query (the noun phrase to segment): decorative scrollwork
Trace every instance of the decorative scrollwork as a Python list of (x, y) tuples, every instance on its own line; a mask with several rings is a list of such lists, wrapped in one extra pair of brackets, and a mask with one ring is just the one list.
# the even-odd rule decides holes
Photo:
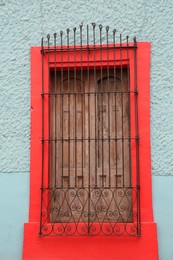
[(124, 197), (125, 195), (125, 190), (123, 189), (119, 190), (118, 191), (118, 196), (120, 197)]
[(44, 189), (43, 194), (41, 221), (41, 235), (55, 235), (59, 236), (64, 235), (94, 235), (92, 236), (101, 235), (115, 235), (119, 236), (125, 234), (135, 236), (137, 233), (138, 217), (136, 200), (137, 193), (136, 189), (127, 187), (109, 188), (88, 188), (60, 188)]
[(76, 192), (74, 191), (70, 191), (70, 196), (72, 197), (76, 197)]

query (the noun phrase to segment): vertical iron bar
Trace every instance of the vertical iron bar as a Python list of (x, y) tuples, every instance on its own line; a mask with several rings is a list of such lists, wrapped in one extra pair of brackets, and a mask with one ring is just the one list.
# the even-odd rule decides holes
[(136, 175), (137, 199), (137, 235), (140, 236), (141, 234), (141, 224), (140, 207), (140, 185), (139, 162), (139, 134), (138, 117), (138, 96), (137, 79), (137, 46), (136, 37), (134, 37), (134, 84), (135, 102), (135, 121), (136, 139)]
[(124, 186), (124, 182), (125, 178), (124, 173), (124, 131), (123, 118), (124, 114), (123, 116), (124, 113), (123, 108), (123, 94), (124, 90), (123, 85), (123, 74), (122, 59), (122, 36), (120, 33), (120, 61), (121, 77), (121, 116), (122, 132), (122, 166), (123, 182), (123, 188)]
[(63, 31), (60, 31), (60, 36), (61, 52), (61, 77), (60, 84), (61, 84), (60, 86), (61, 90), (60, 88), (61, 94), (61, 119), (60, 117), (61, 123), (61, 128), (62, 134), (61, 132), (62, 140), (61, 144), (62, 156), (61, 154), (62, 158), (60, 159), (62, 159), (61, 164), (62, 162), (62, 166), (61, 169), (62, 167), (61, 178), (61, 186), (63, 189), (63, 185), (64, 169), (64, 118), (63, 120), (64, 114), (63, 110), (64, 104), (64, 94), (63, 77), (63, 38), (62, 40), (63, 35)]
[(41, 92), (42, 100), (42, 167), (41, 184), (41, 203), (40, 207), (41, 205), (40, 212), (40, 226), (39, 235), (42, 235), (42, 216), (43, 204), (43, 200), (44, 184), (44, 48), (43, 39), (42, 37), (41, 46), (42, 62), (42, 94)]
[(96, 95), (97, 90), (96, 73), (96, 53), (95, 36), (95, 30), (96, 24), (94, 23), (92, 23), (93, 29), (93, 35), (94, 51), (94, 88), (95, 104), (95, 185), (97, 188), (97, 158), (98, 154), (97, 147), (97, 93)]
[(108, 47), (109, 41), (109, 37), (108, 33), (109, 29), (109, 26), (106, 26), (106, 32), (107, 48), (107, 70), (108, 86), (108, 90), (107, 88), (108, 96), (108, 159), (109, 157), (108, 161), (109, 167), (108, 165), (109, 173), (109, 188), (111, 184), (111, 167), (110, 163), (111, 165), (110, 158), (110, 88), (109, 73), (109, 45)]
[(131, 176), (132, 178), (131, 173), (132, 172), (131, 169), (132, 169), (131, 166), (132, 162), (131, 161), (131, 126), (130, 109), (131, 109), (130, 102), (130, 84), (129, 79), (130, 81), (129, 68), (129, 44), (128, 39), (129, 41), (129, 36), (126, 37), (127, 41), (127, 61), (128, 65), (127, 66), (127, 76), (128, 92), (128, 139), (129, 145), (128, 143), (129, 147), (129, 184), (130, 188), (132, 184)]
[(54, 171), (55, 171), (54, 174), (55, 174), (54, 179), (54, 185), (56, 188), (57, 184), (57, 171), (56, 167), (57, 163), (56, 164), (57, 156), (57, 114), (56, 116), (57, 110), (57, 98), (56, 91), (57, 93), (56, 78), (56, 33), (54, 33), (54, 102), (55, 110), (54, 115), (55, 119), (54, 117), (55, 123), (55, 136), (52, 138), (55, 139), (54, 148), (54, 168), (55, 166)]
[(73, 28), (74, 34), (74, 90), (75, 106), (75, 112), (74, 110), (75, 116), (75, 124), (74, 128), (75, 134), (75, 187), (77, 187), (77, 115), (76, 100), (76, 96), (77, 92), (76, 87), (76, 27)]
[(115, 148), (116, 164), (116, 188), (118, 185), (118, 170), (117, 163), (118, 165), (117, 158), (118, 154), (117, 147), (118, 149), (117, 142), (117, 111), (116, 113), (117, 109), (116, 107), (117, 105), (117, 91), (116, 87), (117, 89), (116, 82), (116, 38), (115, 40), (116, 34), (116, 29), (114, 29), (113, 32), (113, 38), (114, 54), (114, 89), (115, 93), (114, 91), (115, 107)]
[(51, 163), (50, 165), (51, 156), (50, 156), (51, 154), (50, 143), (51, 145), (50, 140), (50, 133), (51, 129), (50, 122), (50, 104), (51, 106), (50, 101), (50, 35), (47, 35), (48, 45), (48, 187), (50, 187), (50, 169)]
[(82, 107), (82, 188), (84, 184), (84, 126), (85, 114), (84, 116), (85, 109), (84, 111), (85, 105), (84, 106), (85, 102), (84, 93), (83, 78), (83, 74), (82, 59), (82, 30), (83, 24), (81, 24), (80, 27), (80, 61), (81, 65), (80, 63), (81, 69), (80, 67), (81, 71), (81, 90), (82, 96), (81, 94), (82, 105), (81, 103)]
[(68, 57), (68, 187), (70, 187), (70, 170), (71, 166), (70, 161), (70, 143), (71, 145), (70, 140), (70, 66), (69, 68), (70, 64), (70, 54), (69, 39), (69, 31), (70, 31), (68, 27), (67, 32), (67, 41)]
[(89, 158), (88, 159), (88, 166), (89, 170), (88, 179), (88, 186), (90, 187), (91, 178), (90, 173), (91, 175), (90, 168), (90, 147), (91, 143), (89, 142), (91, 142), (90, 137), (91, 139), (90, 134), (90, 75), (89, 54), (89, 27), (87, 24), (87, 70), (88, 86), (88, 151), (89, 149), (88, 154)]
[(90, 75), (89, 58), (89, 27), (87, 24), (87, 70), (88, 86), (88, 236), (90, 233), (90, 197), (91, 199), (90, 192), (91, 177), (90, 164), (90, 144), (91, 146), (90, 139)]
[[(98, 156), (98, 160), (101, 159), (102, 159), (101, 163), (102, 169), (102, 173), (101, 177), (102, 187), (104, 186), (104, 140), (103, 117), (103, 95), (104, 91), (103, 86), (103, 75), (102, 58), (102, 29), (103, 27), (100, 23), (99, 27), (100, 31), (100, 79), (101, 84), (100, 89), (98, 85), (98, 99), (97, 97), (98, 105), (97, 103), (98, 110), (97, 114), (99, 114), (98, 119), (97, 117), (98, 127), (98, 155), (99, 157), (99, 152), (100, 134), (101, 136), (100, 129), (100, 116), (102, 116), (102, 126), (101, 124), (102, 134), (101, 142), (102, 146), (102, 155), (100, 159)], [(98, 166), (100, 166), (99, 164)], [(100, 162), (99, 163), (100, 165)]]

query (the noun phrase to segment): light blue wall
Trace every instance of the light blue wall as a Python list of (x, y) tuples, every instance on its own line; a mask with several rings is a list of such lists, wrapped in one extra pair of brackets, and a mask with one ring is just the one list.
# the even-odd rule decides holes
[(27, 221), (29, 189), (29, 133), (30, 117), (29, 113), (30, 107), (30, 59), (29, 55), (31, 46), (40, 45), (40, 40), (42, 36), (77, 26), (82, 22), (86, 25), (92, 22), (97, 24), (109, 25), (111, 30), (115, 28), (125, 36), (129, 34), (131, 38), (136, 35), (138, 41), (151, 41), (152, 45), (151, 62), (151, 133), (152, 155), (153, 191), (155, 216), (158, 226), (160, 260), (173, 260), (173, 250), (171, 246), (171, 234), (173, 199), (171, 186), (173, 182), (173, 136), (172, 132), (173, 126), (173, 68), (173, 0), (87, 0), (29, 0), (0, 0), (0, 186), (0, 259), (20, 259), (21, 255), (23, 232), (23, 223)]
[(22, 254), (21, 250), (23, 235), (23, 222), (28, 220), (28, 204), (29, 190), (28, 186), (29, 180), (29, 173), (21, 173), (15, 172), (10, 174), (6, 173), (0, 173), (0, 232), (0, 260), (14, 260), (21, 259), (21, 254)]
[(153, 176), (153, 204), (155, 216), (155, 220), (157, 223), (158, 236), (160, 253), (160, 259), (163, 260), (172, 260), (173, 258), (173, 223), (172, 219), (173, 213), (173, 177), (171, 176)]

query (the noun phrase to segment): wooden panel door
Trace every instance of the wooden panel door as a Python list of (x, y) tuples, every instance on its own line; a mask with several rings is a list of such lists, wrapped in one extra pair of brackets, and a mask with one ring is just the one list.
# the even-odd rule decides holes
[(91, 200), (90, 209), (93, 216), (93, 221), (104, 222), (130, 222), (132, 218), (131, 211), (131, 197), (130, 192), (125, 188), (129, 187), (131, 177), (129, 159), (130, 161), (130, 153), (129, 132), (130, 128), (129, 107), (129, 100), (127, 70), (116, 70), (116, 78), (113, 70), (105, 70), (97, 74), (96, 86), (93, 85), (93, 91), (97, 92), (96, 102), (95, 123), (97, 134), (97, 150), (92, 149), (93, 158), (95, 158), (95, 162), (93, 164), (93, 168), (97, 165), (95, 168), (95, 176), (93, 185), (97, 184), (96, 188), (92, 189), (91, 194)]
[[(116, 78), (113, 70), (94, 71), (86, 72), (77, 71), (63, 72), (63, 78), (60, 72), (56, 73), (56, 80), (53, 76), (52, 89), (52, 94), (56, 93), (52, 98), (51, 106), (52, 130), (52, 137), (57, 140), (52, 145), (51, 168), (51, 185), (56, 187), (55, 198), (51, 201), (52, 213), (52, 222), (87, 222), (88, 218), (92, 222), (116, 222), (114, 221), (123, 222), (129, 220), (129, 214), (126, 209), (131, 207), (130, 199), (123, 195), (124, 189), (120, 190), (120, 187), (128, 187), (130, 180), (130, 164), (129, 127), (129, 100), (127, 80), (127, 70), (116, 70)], [(122, 196), (117, 195), (119, 190)]]

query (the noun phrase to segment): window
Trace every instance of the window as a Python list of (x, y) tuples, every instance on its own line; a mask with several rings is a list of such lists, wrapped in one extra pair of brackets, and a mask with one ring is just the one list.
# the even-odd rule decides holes
[[(128, 43), (127, 39), (119, 42), (117, 34), (113, 31), (113, 43), (100, 46), (100, 41), (94, 44), (94, 37), (96, 28), (94, 24), (90, 33), (90, 45), (88, 37), (81, 49), (81, 41), (75, 46), (74, 42), (68, 47), (68, 41), (60, 42), (68, 36), (62, 37), (62, 32), (53, 39), (48, 37), (49, 44), (44, 42), (44, 47), (31, 47), (31, 112), (30, 195), (29, 220), (24, 229), (23, 259), (43, 259), (47, 257), (54, 259), (59, 258), (69, 259), (81, 256), (86, 259), (96, 258), (111, 259), (158, 259), (157, 236), (156, 224), (153, 219), (152, 208), (151, 176), (150, 138), (150, 42), (136, 42)], [(122, 173), (114, 179), (114, 196), (111, 195), (116, 205), (113, 209), (121, 212), (121, 218), (111, 217), (109, 213), (105, 214), (105, 204), (109, 206), (110, 196), (105, 199), (103, 190), (109, 195), (113, 188), (109, 187), (108, 175), (98, 178), (101, 192), (100, 202), (91, 204), (91, 191), (86, 189), (87, 205), (81, 220), (74, 214), (74, 220), (70, 222), (68, 215), (57, 218), (57, 214), (59, 210), (57, 205), (58, 183), (56, 188), (55, 176), (59, 182), (62, 175), (55, 174), (59, 168), (62, 172), (62, 166), (68, 163), (68, 156), (63, 162), (58, 160), (58, 151), (61, 151), (62, 135), (61, 137), (62, 125), (57, 126), (57, 140), (53, 140), (55, 128), (55, 114), (57, 110), (57, 120), (68, 120), (68, 94), (66, 98), (67, 106), (60, 110), (55, 109), (55, 99), (62, 101), (62, 96), (58, 94), (63, 83), (64, 88), (68, 88), (68, 78), (71, 78), (70, 96), (71, 104), (70, 115), (75, 119), (75, 96), (73, 91), (75, 84), (75, 77), (78, 100), (78, 119), (80, 123), (82, 106), (86, 119), (89, 113), (87, 105), (88, 100), (87, 91), (88, 73), (91, 82), (95, 70), (97, 78), (94, 85), (97, 89), (96, 93), (96, 104), (94, 99), (94, 116), (96, 116), (96, 133), (97, 153), (91, 151), (97, 159), (97, 172), (102, 174), (102, 162), (105, 170), (110, 164), (111, 171), (116, 170), (116, 151), (121, 154), (123, 148), (116, 149), (110, 145), (111, 155), (109, 165), (109, 142), (105, 140), (109, 133), (107, 129), (108, 121), (105, 121), (109, 115), (111, 119), (116, 113), (121, 119), (121, 83), (123, 86), (124, 108), (131, 107), (126, 114), (127, 132), (130, 131), (130, 148), (125, 160), (127, 169), (124, 178), (124, 183), (127, 187), (123, 187)], [(103, 135), (104, 145), (108, 151), (108, 157), (104, 156), (104, 164), (102, 158), (102, 122), (104, 122)], [(83, 120), (83, 124), (79, 123), (77, 139), (80, 139), (82, 125), (88, 126), (88, 120)], [(101, 212), (95, 220), (89, 209), (93, 207), (94, 211), (98, 211), (102, 207)], [(117, 92), (109, 94), (109, 106), (108, 103), (108, 95), (105, 88), (112, 88), (116, 86)], [(75, 159), (71, 153), (70, 175), (74, 171)], [(66, 196), (67, 200), (62, 206), (66, 212), (68, 207), (67, 202), (71, 200), (72, 196)], [(114, 120), (112, 130), (110, 128), (110, 141), (115, 132)], [(78, 190), (82, 187), (82, 177), (78, 177)], [(64, 177), (64, 185), (68, 190), (68, 178)], [(75, 149), (75, 142), (71, 141), (70, 151)], [(87, 165), (88, 157), (87, 153), (82, 164)], [(112, 99), (115, 93), (117, 101), (115, 107)], [(77, 148), (82, 150), (81, 142), (77, 140)], [(88, 140), (83, 140), (83, 146), (89, 146)], [(118, 207), (119, 199), (124, 201), (124, 205)], [(82, 159), (80, 154), (77, 162), (80, 167)], [(74, 139), (73, 128), (69, 139)], [(71, 194), (76, 198), (74, 188)], [(91, 93), (88, 101), (92, 104)], [(85, 95), (81, 90), (85, 85)], [(75, 212), (72, 202), (71, 212)], [(58, 164), (55, 170), (55, 157)], [(117, 70), (114, 78), (114, 66)], [(84, 177), (87, 171), (83, 168)], [(70, 32), (73, 37), (75, 30)], [(63, 70), (63, 80), (60, 76)], [(129, 92), (126, 98), (126, 88)], [(87, 139), (88, 135), (87, 129), (85, 133)], [(57, 154), (54, 148), (56, 142)], [(82, 238), (74, 235), (84, 235)], [(81, 78), (81, 63), (82, 67), (82, 81)], [(101, 25), (98, 32), (102, 32)], [(128, 83), (124, 85), (126, 77)], [(82, 198), (78, 191), (78, 198)], [(86, 147), (85, 153), (90, 149)], [(128, 215), (122, 213), (128, 211)], [(102, 88), (104, 91), (102, 99)], [(142, 234), (141, 238), (136, 237)], [(114, 34), (116, 39), (114, 44)], [(66, 148), (68, 154), (68, 144)], [(90, 155), (90, 160), (94, 159)], [(59, 201), (63, 201), (61, 196)], [(121, 78), (122, 73), (123, 85)], [(113, 102), (112, 110), (110, 109)]]
[[(42, 159), (43, 165), (43, 184), (42, 195), (41, 234), (46, 235), (52, 234), (57, 235), (121, 235), (125, 233), (132, 235), (140, 235), (139, 183), (139, 177), (138, 160), (139, 156), (138, 141), (139, 137), (138, 128), (138, 116), (137, 105), (138, 91), (135, 83), (137, 74), (136, 67), (136, 40), (130, 45), (127, 38), (124, 44), (120, 35), (120, 45), (115, 44), (115, 31), (113, 31), (113, 43), (109, 45), (109, 28), (106, 26), (106, 44), (102, 44), (102, 27), (100, 27), (100, 41), (98, 46), (95, 42), (95, 28), (93, 25), (93, 37), (94, 41), (91, 46), (87, 37), (87, 45), (82, 45), (82, 27), (80, 27), (80, 44), (76, 45), (76, 29), (73, 33), (74, 43), (71, 47), (69, 43), (69, 31), (67, 31), (67, 46), (63, 45), (63, 34), (60, 35), (60, 46), (56, 45), (57, 38), (54, 34), (54, 46), (50, 47), (50, 37), (47, 37), (48, 45), (42, 47), (42, 56), (46, 58), (48, 79), (47, 86), (43, 83), (42, 101), (43, 123), (42, 129), (43, 155)], [(130, 70), (130, 55), (134, 57), (134, 69)], [(42, 66), (44, 79), (45, 68), (44, 61)]]

